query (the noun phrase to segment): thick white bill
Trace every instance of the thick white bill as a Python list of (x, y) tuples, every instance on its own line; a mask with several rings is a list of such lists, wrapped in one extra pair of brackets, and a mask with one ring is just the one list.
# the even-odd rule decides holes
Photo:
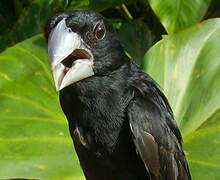
[[(93, 61), (93, 57), (90, 51), (83, 45), (83, 41), (81, 37), (76, 33), (72, 32), (71, 29), (66, 26), (65, 19), (62, 19), (51, 32), (48, 39), (48, 51), (49, 57), (51, 61), (51, 68), (52, 70), (56, 88), (57, 92), (58, 91), (71, 84), (78, 81), (91, 76), (94, 75), (93, 68), (92, 70)], [(91, 56), (91, 58), (89, 59), (78, 59), (74, 61), (71, 68), (66, 68), (64, 64), (62, 64), (62, 61), (72, 53), (75, 49), (83, 49), (87, 51)]]

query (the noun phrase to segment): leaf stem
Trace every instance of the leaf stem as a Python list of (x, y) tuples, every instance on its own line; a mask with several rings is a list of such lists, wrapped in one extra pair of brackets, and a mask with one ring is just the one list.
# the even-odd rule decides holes
[(129, 11), (124, 3), (122, 5), (122, 9), (123, 9), (127, 16), (130, 20), (133, 20), (133, 18)]

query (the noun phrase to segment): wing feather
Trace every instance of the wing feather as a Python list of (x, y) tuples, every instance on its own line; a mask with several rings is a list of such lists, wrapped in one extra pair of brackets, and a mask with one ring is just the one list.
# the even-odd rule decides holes
[(148, 171), (151, 180), (190, 180), (191, 178), (188, 167), (182, 147), (182, 138), (176, 123), (173, 117), (172, 112), (168, 103), (166, 99), (155, 85), (153, 88), (145, 87), (139, 85), (135, 90), (134, 96), (129, 105), (127, 111), (131, 131), (134, 143), (138, 153), (145, 165), (147, 171)]

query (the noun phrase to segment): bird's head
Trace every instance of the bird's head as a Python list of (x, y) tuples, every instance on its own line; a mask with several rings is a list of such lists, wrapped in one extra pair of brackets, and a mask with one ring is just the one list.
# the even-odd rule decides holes
[(60, 13), (53, 16), (48, 22), (45, 29), (45, 33), (48, 43), (48, 51), (51, 62), (51, 66), (57, 91), (62, 89), (71, 84), (94, 75), (105, 75), (124, 64), (127, 59), (121, 46), (119, 40), (111, 23), (98, 13), (91, 11), (73, 11), (69, 13)]

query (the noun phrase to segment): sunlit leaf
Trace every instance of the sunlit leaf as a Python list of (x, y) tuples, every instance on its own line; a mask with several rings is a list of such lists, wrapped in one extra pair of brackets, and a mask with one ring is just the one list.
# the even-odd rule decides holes
[(205, 14), (209, 6), (211, 0), (196, 0), (192, 1), (180, 0), (149, 0), (149, 2), (156, 15), (157, 15), (161, 22), (164, 26), (169, 34), (173, 34), (174, 33), (182, 30), (192, 25), (198, 24)]
[(185, 149), (189, 159), (190, 165), (192, 171), (193, 179), (199, 179), (203, 180), (212, 179), (219, 179), (220, 173), (220, 135), (220, 118), (219, 114), (220, 110), (220, 42), (220, 19), (212, 19), (204, 22), (182, 32), (172, 36), (167, 36), (153, 47), (145, 56), (145, 70), (161, 85), (171, 104), (177, 121), (181, 129), (185, 142)]
[(58, 100), (58, 95), (54, 88), (53, 81), (49, 66), (49, 62), (47, 53), (45, 40), (40, 36), (36, 36), (8, 49), (0, 54), (0, 142), (0, 179), (12, 178), (16, 177), (42, 179), (50, 179), (54, 180), (63, 179), (83, 179), (82, 171), (79, 165), (77, 157), (74, 152), (73, 144), (69, 134), (67, 122), (60, 108)]

